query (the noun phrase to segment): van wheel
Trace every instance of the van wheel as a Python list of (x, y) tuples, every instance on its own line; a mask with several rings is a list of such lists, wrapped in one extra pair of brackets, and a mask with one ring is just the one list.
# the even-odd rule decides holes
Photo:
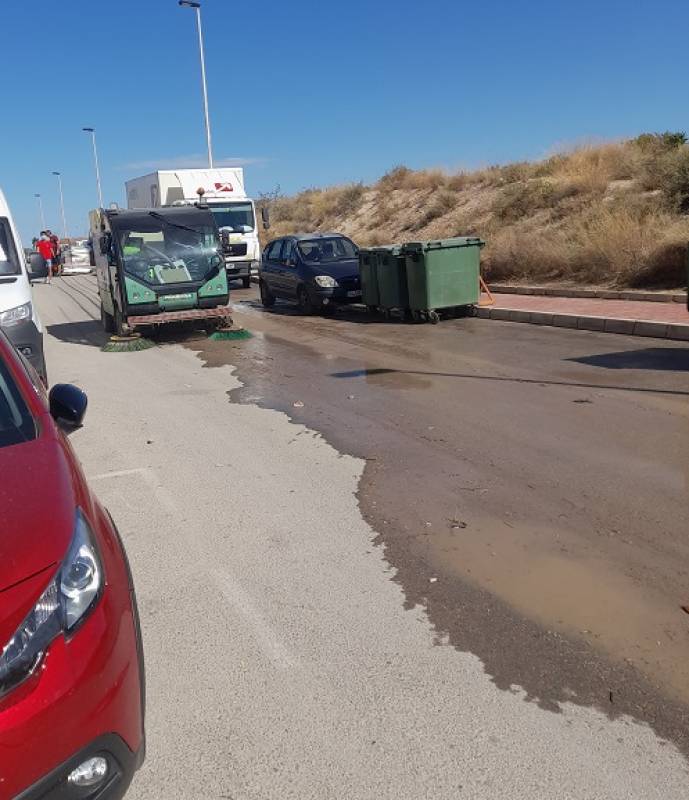
[(242, 282), (243, 288), (250, 288), (251, 282), (251, 276), (247, 276), (242, 278)]
[(113, 316), (106, 312), (101, 301), (100, 309), (101, 323), (103, 328), (106, 333), (114, 333), (115, 327)]
[(266, 308), (270, 308), (274, 306), (276, 298), (272, 293), (264, 281), (260, 280), (259, 284), (260, 294), (262, 305)]

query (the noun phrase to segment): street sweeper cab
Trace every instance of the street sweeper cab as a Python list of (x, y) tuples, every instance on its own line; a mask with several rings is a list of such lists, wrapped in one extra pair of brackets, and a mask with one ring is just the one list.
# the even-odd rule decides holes
[(211, 211), (200, 204), (195, 206), (129, 210), (111, 209), (96, 209), (90, 213), (90, 223), (101, 308), (101, 318), (104, 329), (122, 336), (130, 334), (137, 328), (156, 326), (172, 322), (195, 322), (208, 329), (229, 324), (228, 286), (218, 229)]

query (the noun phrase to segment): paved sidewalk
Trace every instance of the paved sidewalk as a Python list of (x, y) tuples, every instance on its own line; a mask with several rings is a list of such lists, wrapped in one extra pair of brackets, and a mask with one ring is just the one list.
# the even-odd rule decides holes
[(684, 304), (626, 300), (610, 300), (591, 298), (575, 298), (499, 293), (494, 295), (495, 302), (493, 306), (478, 308), (477, 315), (481, 317), (510, 321), (653, 337), (689, 340), (689, 312)]

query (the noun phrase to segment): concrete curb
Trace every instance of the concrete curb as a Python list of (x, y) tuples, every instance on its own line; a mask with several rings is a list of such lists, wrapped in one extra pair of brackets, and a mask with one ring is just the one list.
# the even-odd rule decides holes
[(534, 295), (556, 297), (628, 300), (650, 302), (674, 302), (687, 303), (687, 293), (682, 291), (666, 292), (645, 292), (629, 290), (619, 290), (560, 288), (499, 284), (488, 284), (489, 290), (494, 293), (504, 293), (522, 295)]
[(689, 323), (685, 324), (595, 316), (529, 311), (518, 309), (479, 307), (475, 309), (475, 316), (479, 318), (566, 328), (656, 338), (689, 341)]

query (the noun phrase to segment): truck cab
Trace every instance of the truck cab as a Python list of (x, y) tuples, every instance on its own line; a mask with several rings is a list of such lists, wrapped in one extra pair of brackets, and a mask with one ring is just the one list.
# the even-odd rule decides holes
[(224, 324), (229, 316), (228, 304), (229, 292), (217, 225), (211, 212), (205, 207), (184, 206), (180, 207), (128, 210), (96, 209), (90, 213), (91, 237), (94, 245), (95, 267), (100, 299), (102, 324), (106, 331), (126, 335), (140, 327), (190, 320), (203, 320), (206, 327)]
[(254, 202), (248, 198), (243, 200), (221, 201), (214, 199), (207, 199), (209, 208), (213, 214), (221, 236), (221, 243), (228, 279), (240, 279), (245, 289), (249, 287), (252, 274), (257, 274), (260, 255), (260, 248), (257, 230)]

